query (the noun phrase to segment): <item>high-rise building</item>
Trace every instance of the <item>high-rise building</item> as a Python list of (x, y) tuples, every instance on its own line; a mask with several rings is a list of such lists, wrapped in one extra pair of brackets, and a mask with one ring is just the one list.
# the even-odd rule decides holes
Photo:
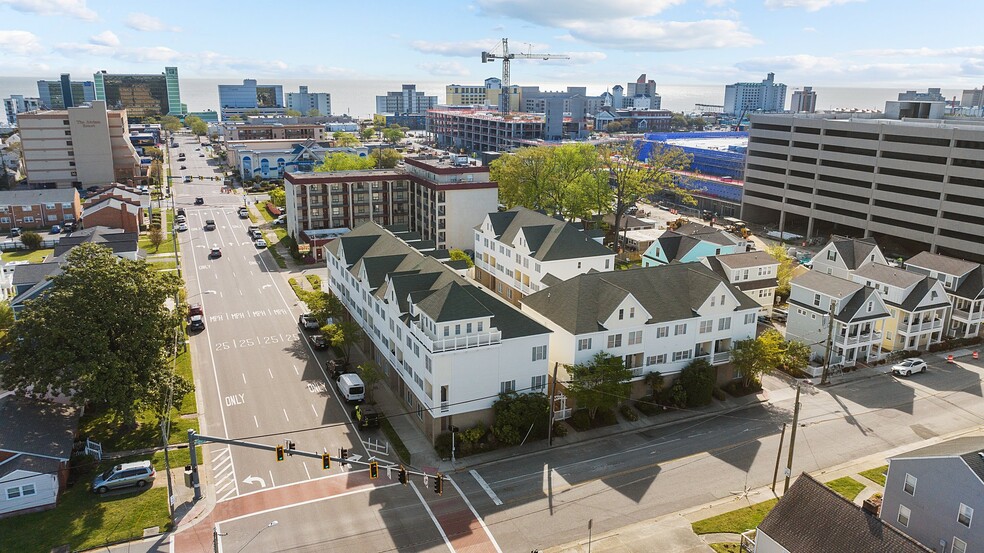
[(70, 74), (62, 74), (58, 80), (41, 80), (37, 81), (41, 109), (64, 109), (92, 101), (96, 99), (95, 85), (93, 81), (70, 81)]
[(764, 80), (760, 83), (742, 82), (726, 85), (724, 105), (724, 113), (738, 115), (744, 112), (760, 111), (767, 112), (781, 112), (785, 109), (786, 85), (774, 82), (774, 73), (769, 72)]
[(416, 85), (412, 84), (405, 84), (400, 91), (393, 91), (389, 92), (384, 96), (376, 96), (376, 113), (381, 114), (421, 114), (426, 112), (437, 105), (437, 96), (426, 96), (424, 92), (416, 90)]
[(812, 87), (804, 87), (803, 90), (797, 90), (793, 92), (790, 107), (790, 111), (794, 113), (814, 113), (816, 110), (816, 103), (817, 97), (816, 92), (812, 90)]
[(58, 110), (24, 113), (18, 118), (25, 166), (29, 183), (35, 187), (68, 188), (110, 184), (114, 182), (126, 183), (141, 175), (140, 159), (129, 139), (128, 118), (126, 110), (107, 110), (106, 102), (97, 100), (89, 105)]
[(183, 116), (187, 110), (180, 100), (178, 72), (176, 67), (165, 67), (165, 72), (158, 74), (111, 74), (105, 71), (94, 73), (95, 91), (96, 99), (105, 101), (109, 109), (126, 110), (128, 116), (137, 121), (150, 117), (158, 118), (165, 115)]
[(331, 97), (329, 93), (308, 92), (308, 86), (299, 86), (299, 92), (290, 92), (286, 93), (286, 108), (289, 110), (294, 110), (304, 115), (308, 114), (312, 110), (316, 110), (319, 115), (331, 115)]
[(17, 114), (32, 111), (40, 109), (40, 98), (25, 97), (22, 95), (11, 95), (10, 97), (3, 100), (6, 116), (10, 124), (16, 125), (17, 121)]
[(225, 120), (233, 116), (242, 116), (251, 114), (262, 115), (282, 115), (286, 113), (284, 101), (283, 86), (278, 84), (257, 84), (256, 79), (244, 79), (242, 85), (218, 85), (220, 112), (221, 118)]
[(984, 260), (984, 178), (981, 154), (984, 149), (984, 129), (972, 122), (894, 120), (834, 114), (752, 114), (748, 145), (741, 218), (751, 222), (776, 225), (778, 231), (819, 238), (833, 233), (861, 237), (892, 237), (893, 251), (901, 255), (926, 250), (976, 261)]
[[(495, 107), (499, 105), (502, 94), (502, 82), (500, 78), (491, 77), (484, 80), (484, 85), (465, 85), (451, 84), (446, 86), (446, 104), (452, 106), (482, 106)], [(509, 93), (510, 111), (519, 111), (521, 103), (521, 91), (519, 85), (511, 85)]]
[(898, 101), (904, 101), (934, 102), (945, 102), (946, 98), (942, 94), (940, 88), (928, 88), (926, 93), (909, 90), (898, 94)]
[(984, 88), (980, 89), (975, 89), (963, 90), (960, 105), (962, 107), (969, 108), (980, 107), (984, 106)]

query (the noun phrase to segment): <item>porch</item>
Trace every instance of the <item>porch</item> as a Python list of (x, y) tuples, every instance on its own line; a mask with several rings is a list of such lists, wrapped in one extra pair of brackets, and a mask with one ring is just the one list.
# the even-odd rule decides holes
[(699, 343), (695, 346), (694, 355), (695, 360), (702, 359), (707, 361), (712, 365), (721, 365), (731, 361), (732, 338), (725, 339), (721, 339)]

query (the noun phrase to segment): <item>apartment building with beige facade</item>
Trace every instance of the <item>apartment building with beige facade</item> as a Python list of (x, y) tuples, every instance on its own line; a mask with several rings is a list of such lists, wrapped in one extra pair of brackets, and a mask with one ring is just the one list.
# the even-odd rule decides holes
[(224, 135), (227, 142), (251, 140), (291, 140), (303, 142), (308, 139), (312, 139), (316, 141), (324, 141), (327, 137), (324, 124), (271, 124), (233, 123), (225, 122), (224, 127)]
[(126, 110), (107, 110), (105, 101), (94, 101), (89, 105), (69, 108), (65, 110), (39, 111), (21, 114), (18, 118), (25, 166), (29, 183), (35, 187), (57, 188), (86, 187), (92, 185), (106, 185), (114, 182), (131, 183), (142, 175), (140, 159), (129, 139), (128, 120)]

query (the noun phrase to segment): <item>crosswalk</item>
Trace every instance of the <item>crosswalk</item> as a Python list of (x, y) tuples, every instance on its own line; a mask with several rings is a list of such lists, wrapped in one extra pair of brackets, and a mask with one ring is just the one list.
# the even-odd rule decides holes
[(222, 501), (239, 496), (238, 484), (232, 459), (231, 446), (226, 446), (213, 451), (211, 458), (212, 474), (215, 481), (214, 488), (217, 501)]

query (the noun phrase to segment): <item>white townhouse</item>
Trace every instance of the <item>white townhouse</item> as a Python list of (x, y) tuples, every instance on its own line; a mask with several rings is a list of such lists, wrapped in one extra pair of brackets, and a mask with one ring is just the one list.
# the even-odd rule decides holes
[(716, 366), (730, 362), (733, 341), (755, 337), (759, 306), (720, 275), (700, 263), (687, 263), (605, 273), (594, 272), (577, 276), (525, 298), (522, 303), (522, 310), (554, 331), (550, 336), (550, 361), (560, 363), (559, 381), (570, 379), (564, 366), (589, 361), (597, 352), (604, 351), (623, 358), (627, 367), (633, 371), (634, 380), (641, 380), (647, 372), (677, 373), (695, 358), (704, 358)]
[(500, 392), (546, 391), (549, 330), (506, 302), (482, 290), (433, 257), (423, 254), (412, 246), (433, 250), (434, 243), (422, 241), (417, 233), (394, 233), (370, 221), (324, 246), (328, 272), (327, 289), (339, 297), (373, 344), (369, 356), (379, 364), (387, 382), (412, 414), (411, 418), (432, 441), (452, 423), (459, 426), (492, 422), (492, 405)]
[[(866, 363), (880, 359), (884, 335), (883, 329), (890, 317), (890, 311), (874, 288), (860, 283), (813, 270), (804, 273), (791, 280), (786, 338), (807, 344), (811, 350), (811, 359), (821, 366), (811, 365), (805, 370), (815, 377), (820, 375), (827, 345), (828, 334), (832, 333), (830, 360), (831, 365), (853, 366), (859, 362)], [(828, 319), (833, 309), (833, 320)]]
[(860, 268), (870, 263), (888, 264), (882, 252), (873, 238), (851, 238), (836, 236), (832, 236), (831, 240), (812, 258), (812, 270), (845, 279), (850, 279), (852, 274)]
[(905, 266), (907, 271), (924, 275), (942, 282), (952, 307), (949, 324), (945, 327), (947, 336), (958, 338), (969, 338), (979, 336), (984, 328), (981, 323), (984, 319), (984, 268), (978, 263), (970, 262), (938, 254), (923, 252), (906, 261)]
[(593, 270), (606, 272), (614, 270), (614, 253), (588, 234), (572, 224), (523, 207), (517, 207), (510, 210), (487, 214), (482, 224), (475, 227), (475, 279), (488, 289), (517, 305), (523, 297), (533, 294), (550, 285)]
[(951, 307), (949, 299), (941, 281), (926, 275), (910, 272), (898, 267), (891, 267), (877, 262), (865, 264), (854, 272), (852, 279), (856, 282), (874, 287), (881, 295), (891, 314), (884, 328), (883, 348), (890, 351), (909, 350), (927, 350), (932, 345), (943, 341), (945, 323), (949, 318)]
[(753, 251), (706, 257), (700, 261), (725, 278), (760, 306), (759, 315), (771, 317), (774, 305), (776, 290), (778, 286), (777, 278), (779, 265), (778, 261), (766, 252)]

